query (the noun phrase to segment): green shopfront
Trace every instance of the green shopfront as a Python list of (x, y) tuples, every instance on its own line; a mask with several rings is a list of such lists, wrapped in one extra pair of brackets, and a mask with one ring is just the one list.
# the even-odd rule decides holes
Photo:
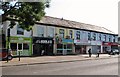
[[(31, 56), (32, 54), (32, 39), (27, 37), (20, 37), (12, 36), (11, 35), (10, 40), (9, 46), (12, 51), (12, 53), (14, 56), (18, 56), (19, 54), (20, 51), (20, 55), (23, 56)], [(7, 43), (8, 43), (8, 42), (7, 41)]]

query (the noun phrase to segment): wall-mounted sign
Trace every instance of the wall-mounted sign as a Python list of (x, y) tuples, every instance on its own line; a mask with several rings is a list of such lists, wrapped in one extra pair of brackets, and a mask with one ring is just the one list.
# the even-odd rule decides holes
[(102, 45), (102, 42), (100, 41), (90, 41), (91, 45)]
[(74, 40), (74, 43), (77, 45), (90, 45), (90, 42), (86, 40)]
[(53, 38), (46, 38), (38, 37), (34, 37), (33, 39), (33, 43), (42, 44), (53, 44)]
[(73, 40), (71, 39), (62, 39), (62, 43), (73, 43)]
[(52, 40), (36, 40), (35, 44), (36, 43), (38, 43), (49, 44), (49, 43), (52, 44)]

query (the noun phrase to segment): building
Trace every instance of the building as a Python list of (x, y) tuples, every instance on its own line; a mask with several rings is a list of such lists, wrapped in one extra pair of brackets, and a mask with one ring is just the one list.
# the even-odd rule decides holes
[[(118, 47), (118, 35), (111, 31), (103, 27), (96, 26), (94, 25), (77, 22), (58, 18), (46, 16), (44, 17), (43, 17), (41, 21), (37, 21), (33, 28), (33, 30), (29, 32), (20, 28), (19, 29), (19, 25), (15, 25), (10, 31), (11, 36), (10, 39), (10, 43), (9, 45), (10, 47), (13, 51), (15, 55), (18, 55), (18, 52), (21, 51), (21, 55), (25, 56), (36, 55), (59, 55), (76, 54), (84, 54), (88, 53), (88, 49), (90, 48), (92, 49), (92, 53), (96, 53), (99, 51), (97, 51), (98, 49), (101, 53), (105, 53), (107, 52), (112, 50), (110, 49), (114, 49)], [(3, 29), (4, 31), (3, 33), (7, 36), (7, 29), (9, 22), (10, 21), (8, 21), (3, 24), (5, 25)], [(7, 37), (6, 39), (6, 46), (8, 45), (7, 41)]]
[(10, 23), (10, 21), (7, 21), (3, 23), (3, 34), (5, 34), (6, 38), (5, 37), (6, 41), (6, 49), (9, 45), (9, 47), (12, 51), (12, 53), (14, 56), (18, 56), (20, 51), (20, 55), (23, 56), (28, 56), (32, 55), (32, 44), (31, 31), (27, 32), (29, 31), (24, 30), (18, 26), (21, 26), (17, 24), (17, 21), (16, 24), (11, 30), (10, 28), (10, 43), (8, 43), (8, 36), (7, 38), (8, 32), (8, 26)]
[[(111, 31), (103, 27), (96, 26), (94, 25), (88, 24), (72, 21), (59, 18), (49, 17), (50, 16), (45, 16), (42, 20), (37, 23), (45, 25), (49, 26), (51, 26), (55, 27), (55, 40), (57, 41), (54, 41), (54, 53), (57, 54), (69, 54), (69, 52), (71, 52), (70, 55), (71, 53), (74, 54), (86, 54), (89, 48), (93, 49), (92, 50), (92, 53), (97, 53), (98, 48), (99, 49), (101, 53), (105, 53), (109, 51), (112, 51), (110, 50), (118, 47), (117, 38), (118, 40), (118, 35)], [(71, 37), (72, 35), (72, 39)]]

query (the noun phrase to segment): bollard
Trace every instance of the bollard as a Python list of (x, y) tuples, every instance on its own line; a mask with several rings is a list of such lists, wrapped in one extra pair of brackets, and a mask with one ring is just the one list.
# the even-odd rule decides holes
[(19, 62), (20, 60), (20, 50), (19, 52)]

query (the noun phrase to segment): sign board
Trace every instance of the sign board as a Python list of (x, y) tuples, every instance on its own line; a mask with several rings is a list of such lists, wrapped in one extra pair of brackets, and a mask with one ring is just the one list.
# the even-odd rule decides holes
[(90, 41), (91, 45), (102, 45), (102, 42), (100, 41)]
[(74, 40), (74, 43), (77, 45), (90, 45), (90, 42), (86, 40)]

